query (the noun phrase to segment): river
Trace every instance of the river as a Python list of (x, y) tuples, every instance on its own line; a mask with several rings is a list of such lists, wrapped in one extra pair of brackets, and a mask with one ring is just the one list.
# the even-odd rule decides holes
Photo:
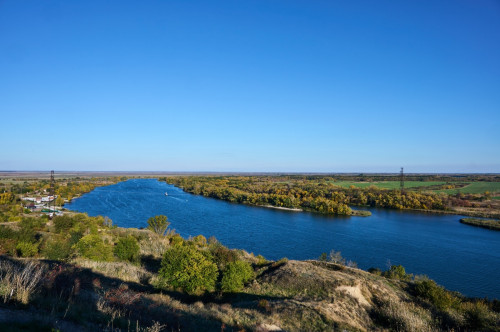
[(104, 187), (99, 187), (66, 205), (66, 209), (87, 213), (91, 216), (103, 215), (111, 218), (114, 224), (121, 227), (147, 227), (147, 218), (160, 214), (167, 215), (172, 227), (183, 237), (195, 236), (201, 234), (207, 237), (214, 236), (222, 243), (231, 248), (239, 248), (274, 260), (284, 257), (301, 260), (319, 257), (322, 252), (341, 251), (343, 257), (356, 262), (360, 268), (378, 267), (385, 270), (389, 264), (402, 264), (408, 273), (425, 274), (450, 290), (457, 291), (469, 296), (495, 298), (500, 299), (500, 232), (488, 230), (459, 223), (460, 216), (419, 213), (380, 209), (369, 209), (373, 215), (369, 217), (334, 217), (304, 212), (296, 212), (235, 204), (185, 193), (180, 188), (152, 179), (133, 179)]

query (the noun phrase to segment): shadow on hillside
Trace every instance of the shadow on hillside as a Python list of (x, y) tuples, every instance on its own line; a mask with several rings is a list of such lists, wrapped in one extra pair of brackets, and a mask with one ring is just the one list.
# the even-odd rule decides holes
[[(248, 326), (234, 326), (224, 325), (213, 316), (202, 310), (194, 310), (190, 304), (197, 302), (214, 303), (215, 295), (194, 296), (172, 291), (159, 293), (154, 287), (133, 282), (125, 282), (120, 279), (105, 276), (90, 269), (56, 261), (40, 260), (46, 268), (39, 292), (31, 298), (27, 306), (16, 303), (12, 303), (19, 309), (34, 308), (40, 312), (45, 312), (45, 316), (52, 321), (70, 321), (82, 326), (91, 327), (92, 330), (101, 330), (110, 328), (128, 330), (136, 328), (137, 324), (143, 327), (151, 326), (156, 322), (164, 326), (164, 331), (238, 331), (242, 329), (253, 329)], [(8, 261), (17, 266), (23, 266), (26, 262), (1, 255), (0, 260)]]

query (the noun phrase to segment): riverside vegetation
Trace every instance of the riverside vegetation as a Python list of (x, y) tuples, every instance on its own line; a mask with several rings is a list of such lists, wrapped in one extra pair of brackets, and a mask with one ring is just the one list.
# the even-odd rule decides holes
[(273, 331), (281, 329), (288, 331), (354, 331), (377, 330), (418, 331), (451, 330), (496, 331), (500, 325), (500, 302), (496, 300), (472, 299), (447, 291), (428, 278), (408, 275), (402, 266), (391, 266), (386, 272), (371, 268), (368, 272), (357, 269), (352, 262), (346, 263), (339, 253), (323, 254), (318, 260), (304, 261), (279, 260), (273, 261), (239, 250), (226, 248), (214, 238), (207, 239), (201, 235), (188, 239), (183, 238), (170, 229), (166, 216), (153, 216), (148, 221), (148, 229), (126, 229), (113, 226), (109, 219), (78, 214), (68, 214), (54, 218), (22, 216), (22, 220), (0, 226), (0, 313), (2, 328), (8, 331), (98, 331)]
[[(453, 330), (496, 331), (500, 325), (500, 304), (498, 300), (472, 299), (446, 290), (427, 278), (408, 275), (402, 266), (390, 266), (386, 272), (378, 269), (359, 270), (353, 262), (344, 260), (338, 251), (321, 255), (318, 260), (304, 261), (281, 260), (273, 261), (239, 250), (226, 248), (214, 238), (197, 237), (184, 239), (170, 229), (166, 216), (152, 216), (148, 221), (148, 229), (126, 229), (113, 226), (111, 219), (67, 212), (51, 220), (24, 208), (20, 199), (23, 194), (41, 193), (48, 189), (48, 182), (31, 179), (25, 181), (4, 182), (0, 203), (2, 223), (0, 227), (0, 323), (4, 331), (199, 331), (269, 331), (281, 329), (288, 331), (381, 330), (414, 331)], [(64, 191), (60, 187), (69, 187), (67, 200), (97, 186), (117, 182), (124, 178), (94, 178), (90, 179), (60, 179), (56, 182), (61, 196)], [(317, 178), (307, 187), (314, 193), (304, 198), (314, 200)], [(294, 178), (289, 187), (294, 188)]]
[[(406, 209), (461, 214), (479, 217), (500, 217), (500, 201), (496, 199), (500, 192), (500, 177), (483, 175), (434, 176), (429, 175), (407, 176), (408, 188), (401, 190), (395, 188), (397, 177), (384, 175), (357, 176), (309, 175), (267, 175), (265, 176), (173, 176), (159, 179), (177, 186), (190, 193), (224, 200), (236, 203), (297, 209), (335, 215), (369, 215), (368, 211), (352, 210), (350, 206), (364, 206), (397, 209), (401, 210)], [(459, 190), (471, 184), (487, 184), (480, 188), (489, 188), (497, 191), (464, 194)], [(453, 194), (445, 192), (451, 188), (459, 191)]]

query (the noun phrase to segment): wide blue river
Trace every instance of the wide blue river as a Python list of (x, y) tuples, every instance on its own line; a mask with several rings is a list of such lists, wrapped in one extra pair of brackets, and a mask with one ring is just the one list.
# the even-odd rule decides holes
[(360, 268), (378, 267), (385, 270), (389, 264), (402, 264), (408, 273), (425, 274), (447, 288), (470, 296), (495, 298), (500, 299), (500, 232), (459, 224), (460, 216), (427, 214), (378, 209), (370, 209), (372, 217), (329, 217), (312, 213), (296, 212), (234, 204), (222, 201), (189, 194), (174, 186), (152, 179), (133, 179), (113, 185), (98, 188), (66, 205), (67, 209), (87, 213), (91, 216), (103, 215), (111, 218), (114, 224), (123, 227), (147, 227), (147, 218), (161, 214), (168, 216), (171, 226), (183, 237), (195, 236), (201, 234), (207, 237), (214, 236), (227, 247), (243, 249), (273, 260), (285, 257), (292, 259), (309, 259), (319, 257), (322, 252), (341, 251), (343, 257), (356, 262)]

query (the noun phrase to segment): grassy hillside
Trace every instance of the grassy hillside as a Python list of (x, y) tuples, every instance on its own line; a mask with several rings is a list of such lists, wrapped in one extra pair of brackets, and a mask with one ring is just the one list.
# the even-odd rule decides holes
[(406, 274), (402, 266), (393, 266), (387, 271), (372, 269), (371, 273), (344, 265), (344, 261), (336, 252), (317, 261), (273, 261), (238, 250), (230, 250), (212, 238), (207, 241), (202, 235), (186, 240), (161, 225), (162, 218), (156, 218), (156, 231), (116, 228), (105, 218), (90, 218), (84, 215), (74, 215), (52, 220), (32, 219), (0, 226), (0, 300), (0, 324), (3, 330), (20, 331), (201, 331), (367, 331), (376, 330), (413, 331), (460, 330), (495, 331), (500, 323), (500, 302), (471, 299), (447, 291), (430, 280)]

